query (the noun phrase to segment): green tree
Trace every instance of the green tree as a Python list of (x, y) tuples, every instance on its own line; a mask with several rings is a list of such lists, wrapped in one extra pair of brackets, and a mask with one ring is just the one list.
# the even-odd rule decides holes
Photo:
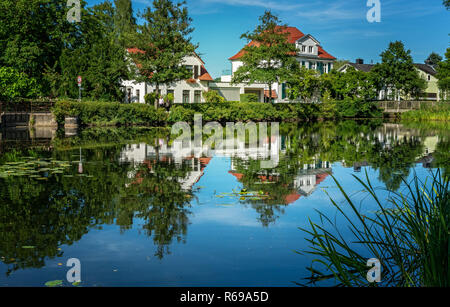
[[(270, 11), (266, 11), (259, 19), (260, 23), (253, 32), (244, 33), (241, 37), (250, 42), (244, 49), (245, 53), (242, 58), (243, 65), (235, 72), (232, 81), (233, 84), (245, 82), (249, 84), (259, 82), (268, 85), (270, 96), (272, 93), (273, 84), (279, 82), (289, 74), (289, 68), (298, 64), (293, 56), (297, 51), (295, 45), (288, 42), (288, 35), (285, 25), (280, 25), (280, 20), (274, 15)], [(274, 100), (270, 97), (271, 102)]]
[(381, 64), (376, 64), (372, 71), (379, 79), (381, 85), (388, 90), (391, 90), (396, 100), (400, 100), (401, 97), (414, 96), (419, 97), (426, 86), (426, 81), (420, 77), (419, 73), (414, 65), (410, 50), (405, 50), (404, 45), (401, 41), (390, 42), (388, 49), (381, 54), (382, 62)]
[(114, 28), (117, 38), (119, 41), (121, 46), (125, 48), (130, 47), (127, 42), (130, 35), (136, 31), (136, 20), (133, 15), (133, 10), (131, 0), (114, 0), (115, 7), (114, 22)]
[(206, 102), (211, 103), (220, 103), (225, 102), (225, 98), (220, 95), (217, 91), (213, 90), (209, 90), (207, 91), (203, 91), (202, 94)]
[(434, 52), (433, 51), (425, 61), (425, 64), (432, 66), (434, 66), (433, 67), (437, 65), (441, 62), (443, 58), (438, 54)]
[[(65, 46), (68, 38), (75, 33), (76, 26), (66, 21), (66, 0), (2, 0), (0, 3), (0, 66), (9, 66), (37, 80), (43, 86), (43, 90), (46, 91), (46, 79), (42, 78), (42, 74), (47, 67), (54, 67), (58, 60), (62, 50)], [(59, 71), (59, 66), (55, 68)]]
[(446, 59), (438, 64), (437, 69), (437, 73), (436, 77), (438, 78), (438, 85), (444, 95), (444, 99), (448, 97), (447, 96), (450, 91), (450, 48), (448, 48), (445, 55)]
[(304, 67), (298, 67), (296, 64), (296, 67), (293, 67), (287, 78), (286, 83), (288, 87), (288, 95), (291, 100), (300, 99), (304, 101), (309, 101), (318, 100), (320, 95), (321, 81), (320, 76), (318, 72), (314, 70), (308, 69)]
[(11, 101), (18, 97), (25, 98), (35, 97), (39, 92), (38, 86), (36, 80), (27, 76), (27, 75), (9, 67), (0, 67), (0, 99), (6, 101)]
[[(138, 30), (134, 37), (133, 41), (134, 47), (141, 51), (130, 53), (130, 55), (137, 64), (139, 71), (135, 79), (139, 82), (145, 82), (155, 85), (157, 94), (159, 92), (159, 86), (190, 78), (193, 72), (182, 65), (185, 57), (193, 54), (197, 47), (191, 43), (191, 37), (189, 36), (194, 30), (191, 26), (192, 19), (189, 17), (185, 1), (174, 4), (171, 0), (154, 0), (152, 7), (147, 7), (140, 16), (144, 21), (143, 25), (138, 25)], [(159, 107), (155, 100), (155, 108)]]
[(450, 0), (443, 0), (443, 2), (444, 6), (448, 9), (450, 9)]

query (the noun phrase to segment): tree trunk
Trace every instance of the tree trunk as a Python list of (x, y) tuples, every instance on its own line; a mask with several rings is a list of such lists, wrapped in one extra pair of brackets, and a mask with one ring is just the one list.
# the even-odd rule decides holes
[(270, 82), (269, 87), (269, 103), (272, 103), (272, 85)]
[(156, 110), (158, 109), (159, 99), (159, 84), (156, 84), (156, 89), (155, 89), (157, 94), (156, 98), (154, 102), (154, 105)]

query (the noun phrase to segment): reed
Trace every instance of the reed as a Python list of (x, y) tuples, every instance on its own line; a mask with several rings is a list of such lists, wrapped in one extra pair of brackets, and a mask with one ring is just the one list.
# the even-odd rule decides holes
[[(416, 175), (410, 183), (404, 180), (406, 193), (398, 192), (391, 194), (385, 203), (379, 198), (366, 173), (366, 181), (354, 176), (357, 181), (376, 203), (379, 209), (369, 217), (360, 211), (336, 179), (333, 178), (351, 209), (348, 214), (343, 206), (338, 204), (330, 197), (331, 201), (338, 213), (348, 222), (352, 239), (345, 239), (335, 221), (320, 212), (320, 224), (309, 221), (310, 229), (300, 229), (308, 234), (309, 250), (302, 252), (316, 257), (309, 269), (311, 277), (307, 278), (307, 285), (315, 285), (321, 281), (333, 279), (336, 286), (357, 286), (434, 287), (448, 287), (450, 283), (449, 257), (450, 215), (449, 180), (442, 176), (438, 169), (427, 180), (421, 181)], [(369, 258), (378, 258), (382, 266), (382, 283), (369, 283), (367, 279), (368, 268), (367, 263)]]

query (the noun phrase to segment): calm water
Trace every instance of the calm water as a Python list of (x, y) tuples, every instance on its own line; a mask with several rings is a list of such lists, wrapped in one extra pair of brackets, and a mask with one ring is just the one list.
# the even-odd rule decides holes
[[(423, 179), (437, 167), (449, 172), (450, 130), (446, 125), (436, 125), (432, 128), (411, 125), (405, 126), (378, 122), (358, 123), (350, 121), (338, 123), (322, 123), (302, 125), (280, 125), (280, 136), (264, 139), (264, 150), (257, 152), (236, 139), (237, 148), (199, 156), (182, 154), (180, 147), (165, 129), (85, 129), (72, 136), (49, 130), (4, 130), (0, 142), (0, 286), (43, 286), (48, 280), (66, 280), (68, 258), (79, 258), (82, 268), (82, 285), (88, 286), (291, 286), (308, 276), (307, 268), (313, 258), (294, 253), (308, 248), (304, 233), (297, 228), (308, 227), (308, 220), (318, 221), (318, 210), (332, 217), (336, 214), (326, 193), (339, 202), (343, 200), (330, 174), (334, 175), (360, 205), (363, 211), (372, 212), (377, 209), (351, 175), (365, 177), (366, 171), (374, 186), (380, 187), (380, 195), (387, 196), (389, 191), (402, 190), (401, 177), (410, 178), (415, 171)], [(260, 160), (267, 159), (267, 151), (276, 152), (274, 169), (262, 169)]]

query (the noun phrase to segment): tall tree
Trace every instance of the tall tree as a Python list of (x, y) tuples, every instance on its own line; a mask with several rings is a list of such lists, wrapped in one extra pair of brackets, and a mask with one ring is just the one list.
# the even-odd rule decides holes
[[(189, 17), (185, 1), (176, 3), (169, 0), (154, 0), (152, 7), (147, 7), (140, 17), (144, 20), (143, 24), (137, 26), (138, 30), (133, 39), (134, 46), (139, 51), (130, 53), (131, 56), (137, 65), (139, 72), (135, 79), (139, 82), (145, 82), (155, 85), (157, 94), (161, 85), (168, 84), (192, 77), (193, 71), (188, 69), (183, 65), (185, 57), (193, 54), (198, 46), (191, 43), (190, 35), (194, 30), (191, 26), (192, 19)], [(155, 100), (155, 108), (159, 107), (156, 99)]]
[(437, 67), (437, 71), (438, 85), (441, 90), (443, 93), (444, 99), (448, 98), (448, 96), (450, 92), (450, 48), (448, 48), (445, 55), (446, 57), (445, 61), (440, 62)]
[(410, 50), (405, 50), (404, 45), (401, 41), (390, 42), (388, 49), (381, 53), (382, 63), (376, 64), (372, 71), (379, 79), (379, 83), (385, 88), (392, 91), (396, 100), (400, 100), (401, 95), (408, 96), (414, 96), (418, 97), (422, 93), (426, 86), (426, 81), (420, 77), (419, 73), (414, 65)]
[(425, 61), (425, 64), (435, 67), (438, 63), (442, 61), (443, 58), (438, 54), (434, 52), (433, 51)]
[(133, 33), (136, 29), (136, 20), (133, 15), (133, 10), (131, 0), (114, 0), (115, 7), (114, 24), (116, 34), (118, 39), (120, 43), (123, 47), (128, 47), (128, 41), (129, 35)]
[(288, 42), (288, 34), (286, 30), (286, 25), (282, 25), (278, 17), (274, 15), (268, 10), (259, 19), (260, 23), (253, 32), (249, 32), (242, 34), (241, 38), (246, 39), (249, 43), (244, 49), (244, 54), (242, 58), (243, 65), (235, 72), (232, 81), (233, 84), (245, 82), (249, 84), (257, 82), (263, 83), (267, 85), (269, 89), (270, 100), (272, 103), (272, 90), (273, 84), (278, 82), (283, 78), (287, 76), (290, 68), (294, 65), (299, 65), (296, 61), (294, 55), (297, 51), (295, 45)]
[(449, 10), (450, 8), (450, 0), (443, 0), (443, 3), (445, 7)]

